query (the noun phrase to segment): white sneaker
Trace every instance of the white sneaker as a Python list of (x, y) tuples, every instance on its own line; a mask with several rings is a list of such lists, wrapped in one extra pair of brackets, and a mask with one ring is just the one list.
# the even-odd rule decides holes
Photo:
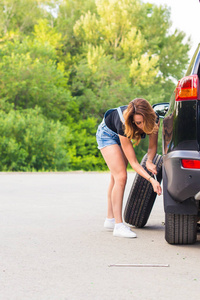
[(115, 225), (115, 221), (111, 220), (110, 220), (106, 218), (105, 222), (104, 223), (104, 228), (108, 229), (112, 229), (113, 230)]
[(132, 231), (131, 231), (130, 227), (125, 226), (127, 225), (122, 224), (119, 228), (116, 228), (116, 225), (113, 232), (113, 236), (120, 237), (135, 238), (138, 236)]

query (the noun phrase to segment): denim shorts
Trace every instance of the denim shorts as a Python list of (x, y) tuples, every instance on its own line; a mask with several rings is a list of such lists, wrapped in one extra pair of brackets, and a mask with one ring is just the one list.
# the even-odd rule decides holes
[(98, 143), (98, 149), (101, 149), (107, 146), (113, 145), (116, 144), (121, 145), (118, 134), (114, 132), (106, 126), (104, 119), (98, 127), (96, 135), (97, 145)]

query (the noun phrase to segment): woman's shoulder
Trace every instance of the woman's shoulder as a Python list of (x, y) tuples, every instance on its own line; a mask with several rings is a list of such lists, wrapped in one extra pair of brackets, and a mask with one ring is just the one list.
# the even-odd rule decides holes
[(125, 111), (123, 110), (127, 109), (128, 105), (124, 105), (119, 107), (122, 109), (120, 110)]

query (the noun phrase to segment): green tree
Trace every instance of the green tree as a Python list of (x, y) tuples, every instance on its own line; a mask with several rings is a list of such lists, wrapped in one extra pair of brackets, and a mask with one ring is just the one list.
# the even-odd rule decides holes
[(127, 104), (133, 96), (135, 98), (138, 93), (138, 87), (131, 87), (129, 83), (129, 72), (128, 68), (125, 63), (116, 61), (112, 58), (108, 56), (98, 56), (98, 62), (95, 63), (95, 65), (91, 63), (84, 59), (76, 66), (76, 75), (73, 80), (72, 85), (72, 93), (76, 98), (79, 104), (80, 115), (84, 118), (88, 116), (95, 116), (99, 122), (102, 118), (105, 111), (109, 108)]
[(94, 12), (96, 12), (96, 7), (95, 0), (64, 0), (60, 2), (60, 3), (58, 11), (58, 15), (56, 20), (58, 31), (62, 33), (62, 35), (64, 38), (67, 49), (71, 54), (77, 53), (79, 50), (75, 41), (74, 36), (73, 27), (76, 22), (81, 16), (82, 15), (89, 11)]
[(61, 71), (57, 69), (55, 63), (51, 61), (44, 63), (37, 59), (32, 59), (29, 54), (30, 53), (22, 54), (13, 53), (9, 56), (4, 56), (0, 64), (0, 86), (3, 87), (0, 91), (0, 104), (3, 109), (9, 107), (4, 105), (5, 101), (13, 105), (15, 109), (21, 109), (34, 108), (36, 105), (42, 108), (43, 114), (50, 118), (62, 120), (65, 119), (65, 115), (67, 110), (67, 104), (71, 102), (70, 92), (64, 87), (65, 83), (65, 79)]
[(50, 118), (60, 120), (64, 122), (68, 122), (68, 117), (71, 118), (70, 115), (76, 115), (78, 111), (78, 106), (71, 96), (68, 85), (68, 74), (65, 69), (63, 63), (57, 62), (57, 56), (58, 43), (60, 36), (55, 31), (47, 26), (46, 22), (42, 21), (36, 26), (34, 34), (35, 38), (33, 39), (28, 37), (21, 42), (17, 40), (7, 42), (2, 47), (0, 51), (1, 60), (0, 63), (0, 84), (1, 88), (0, 93), (0, 107), (6, 111), (13, 107), (16, 109), (22, 109), (33, 108), (37, 106), (41, 107), (43, 114)]
[[(169, 18), (170, 13), (167, 7), (160, 6), (160, 7), (150, 4), (144, 4), (137, 0), (112, 1), (106, 0), (97, 0), (97, 13), (88, 12), (81, 16), (74, 26), (74, 33), (76, 38), (82, 49), (82, 55), (88, 59), (92, 47), (103, 49), (105, 55), (111, 55), (114, 59), (123, 63), (125, 61), (129, 69), (130, 82), (130, 86), (137, 86), (143, 95), (152, 101), (157, 93), (156, 98), (161, 100), (168, 100), (170, 95), (168, 89), (169, 85), (173, 89), (175, 79), (182, 76), (182, 73), (188, 61), (188, 57), (189, 43), (183, 44), (184, 33), (176, 30), (174, 34), (170, 34), (169, 30), (171, 25)], [(97, 67), (95, 58), (92, 60), (94, 70)], [(178, 52), (173, 52), (174, 46)], [(88, 61), (91, 67), (91, 62)]]
[[(188, 62), (189, 40), (184, 43), (185, 34), (178, 30), (170, 32), (171, 21), (169, 8), (165, 6), (158, 6), (137, 0), (3, 0), (0, 4), (0, 100), (1, 126), (8, 126), (8, 119), (14, 125), (14, 120), (23, 133), (23, 122), (28, 128), (35, 127), (32, 131), (35, 136), (34, 142), (29, 137), (29, 147), (26, 151), (25, 142), (21, 136), (19, 142), (11, 130), (6, 134), (6, 138), (0, 142), (2, 153), (2, 170), (28, 170), (43, 170), (54, 170), (83, 169), (87, 170), (106, 169), (105, 164), (96, 146), (95, 133), (97, 126), (107, 109), (126, 104), (135, 97), (144, 97), (152, 104), (156, 102), (169, 101), (176, 80), (182, 76)], [(45, 143), (52, 149), (52, 144), (56, 142), (55, 134), (61, 134), (62, 140), (58, 140), (59, 150), (52, 150), (53, 158), (49, 160), (49, 153), (46, 149), (42, 158), (37, 152), (37, 165), (34, 161), (34, 154), (31, 159), (27, 159), (31, 149), (35, 149), (37, 134), (39, 138), (45, 134), (49, 140), (42, 138), (43, 148)], [(139, 161), (147, 149), (147, 139), (136, 150)], [(43, 123), (42, 129), (36, 125), (36, 121)], [(27, 121), (29, 115), (33, 118), (33, 123)], [(60, 164), (55, 158), (55, 153), (59, 156)], [(38, 117), (35, 115), (39, 108)], [(6, 146), (9, 151), (5, 152)], [(48, 129), (51, 134), (47, 134)], [(64, 132), (63, 136), (60, 130)]]
[(53, 1), (43, 0), (1, 0), (0, 5), (0, 13), (1, 17), (0, 22), (0, 34), (5, 35), (10, 31), (17, 31), (24, 34), (28, 34), (32, 32), (34, 26), (41, 17), (47, 17), (51, 13), (46, 9), (50, 3), (51, 5)]
[(7, 114), (1, 110), (0, 115), (0, 171), (46, 171), (67, 170), (69, 169), (70, 155), (68, 151), (67, 145), (71, 138), (69, 128), (60, 124), (60, 122), (55, 122), (51, 120), (47, 120), (40, 112), (40, 111), (37, 107), (35, 110), (31, 109), (21, 112), (12, 110)]

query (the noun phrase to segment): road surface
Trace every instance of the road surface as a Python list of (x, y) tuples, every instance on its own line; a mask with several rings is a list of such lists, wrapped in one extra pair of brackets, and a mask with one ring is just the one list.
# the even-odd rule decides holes
[[(0, 209), (0, 300), (152, 300), (174, 300), (196, 300), (200, 293), (200, 235), (196, 244), (185, 246), (171, 246), (164, 240), (164, 217), (162, 196), (158, 197), (146, 227), (142, 229), (134, 229), (138, 237), (134, 239), (112, 237), (112, 232), (104, 230), (103, 224), (106, 213), (106, 195), (109, 178), (109, 173), (87, 172), (71, 172), (67, 173), (0, 173), (0, 188), (1, 192)], [(170, 267), (108, 267), (112, 264), (166, 264)], [(124, 199), (125, 204), (135, 173), (130, 171)]]

